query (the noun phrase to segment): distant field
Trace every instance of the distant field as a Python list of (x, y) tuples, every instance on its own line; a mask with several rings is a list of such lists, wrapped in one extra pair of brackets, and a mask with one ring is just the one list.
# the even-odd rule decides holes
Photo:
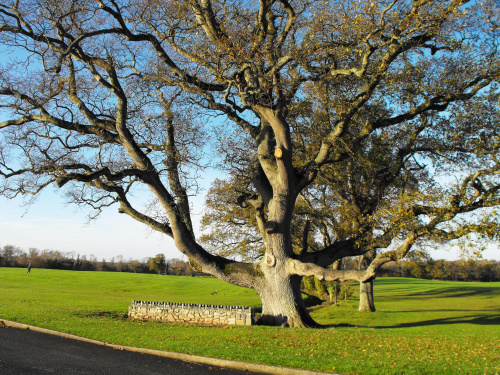
[(202, 327), (179, 324), (129, 321), (125, 318), (131, 300), (139, 300), (249, 306), (260, 307), (260, 300), (254, 291), (229, 285), (213, 278), (120, 273), (66, 271), (33, 269), (31, 275), (21, 268), (0, 268), (0, 319), (7, 319), (114, 343), (270, 364), (351, 374), (500, 374), (500, 283), (464, 283), (395, 278), (376, 279), (375, 290), (377, 313), (358, 313), (356, 298), (338, 305), (315, 309), (312, 314), (317, 321), (332, 327), (317, 330), (265, 327)]

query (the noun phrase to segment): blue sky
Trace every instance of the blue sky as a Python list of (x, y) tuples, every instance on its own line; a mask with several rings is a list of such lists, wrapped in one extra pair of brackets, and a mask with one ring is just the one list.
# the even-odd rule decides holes
[[(95, 255), (99, 261), (103, 258), (110, 259), (121, 255), (125, 259), (136, 259), (141, 260), (147, 257), (152, 257), (159, 253), (163, 253), (168, 258), (181, 258), (182, 254), (176, 249), (172, 239), (167, 236), (151, 232), (144, 224), (137, 222), (128, 216), (117, 212), (118, 206), (107, 208), (99, 218), (89, 222), (87, 218), (85, 209), (72, 205), (65, 204), (64, 199), (48, 189), (40, 197), (37, 202), (31, 205), (28, 210), (24, 207), (22, 198), (10, 200), (0, 196), (0, 246), (14, 245), (26, 250), (31, 247), (69, 252), (73, 251), (82, 255)], [(194, 220), (198, 221), (200, 215), (195, 215)]]
[[(72, 205), (65, 204), (63, 198), (48, 188), (41, 195), (36, 203), (32, 204), (29, 208), (23, 207), (23, 198), (9, 200), (0, 196), (0, 246), (14, 245), (26, 250), (31, 247), (77, 253), (86, 256), (94, 255), (99, 260), (121, 256), (125, 259), (136, 259), (140, 260), (162, 253), (168, 258), (182, 258), (182, 254), (177, 250), (172, 239), (167, 236), (151, 232), (144, 224), (137, 222), (128, 216), (117, 212), (117, 206), (108, 208), (100, 217), (89, 223), (87, 218), (85, 209)], [(458, 252), (450, 249), (444, 249), (432, 253), (433, 258), (454, 260), (458, 258)], [(194, 226), (198, 229), (202, 211), (202, 197), (198, 197), (193, 202), (194, 213), (193, 218)], [(484, 252), (483, 258), (500, 260), (500, 252), (497, 246), (493, 246)]]
[[(0, 247), (10, 244), (20, 247), (26, 250), (31, 247), (77, 253), (88, 256), (93, 255), (100, 259), (104, 258), (108, 260), (114, 257), (121, 256), (125, 259), (142, 259), (154, 256), (159, 253), (165, 254), (167, 258), (182, 257), (181, 253), (176, 249), (172, 239), (164, 235), (153, 233), (143, 224), (135, 221), (126, 215), (118, 214), (117, 207), (113, 206), (105, 210), (99, 218), (89, 223), (86, 215), (86, 211), (74, 205), (65, 205), (63, 197), (59, 196), (49, 187), (29, 209), (23, 206), (23, 198), (8, 200), (0, 195)], [(199, 222), (201, 218), (203, 197), (199, 197), (193, 201), (194, 214), (193, 221), (195, 228), (199, 228)], [(457, 259), (458, 255), (457, 251), (443, 249), (432, 254), (434, 258)], [(500, 251), (497, 246), (492, 246), (483, 254), (483, 258), (500, 260)], [(4, 62), (7, 55), (0, 45), (0, 62)]]

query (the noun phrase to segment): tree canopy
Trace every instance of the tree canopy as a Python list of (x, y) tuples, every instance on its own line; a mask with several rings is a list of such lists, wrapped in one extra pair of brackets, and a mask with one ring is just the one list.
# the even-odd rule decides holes
[[(51, 184), (63, 188), (71, 202), (90, 205), (96, 212), (117, 203), (119, 211), (174, 239), (178, 249), (188, 257), (193, 267), (226, 281), (256, 289), (263, 300), (263, 323), (314, 326), (300, 295), (300, 277), (313, 276), (328, 280), (371, 280), (380, 264), (403, 257), (418, 240), (448, 240), (472, 234), (498, 237), (500, 189), (498, 81), (500, 77), (498, 1), (416, 0), (369, 1), (261, 0), (251, 1), (177, 0), (6, 0), (0, 7), (1, 47), (13, 57), (1, 67), (0, 102), (5, 120), (1, 121), (0, 166), (2, 195), (35, 194)], [(251, 234), (217, 227), (210, 241), (199, 242), (193, 230), (189, 199), (197, 190), (197, 172), (213, 158), (209, 145), (214, 145), (228, 178), (217, 182), (210, 196), (208, 226), (228, 223), (251, 229)], [(333, 270), (329, 266), (346, 254), (359, 255), (382, 248), (366, 270)], [(139, 190), (152, 196), (146, 208), (133, 195)], [(238, 257), (226, 248), (231, 245), (243, 249)], [(296, 232), (306, 239), (297, 251)]]

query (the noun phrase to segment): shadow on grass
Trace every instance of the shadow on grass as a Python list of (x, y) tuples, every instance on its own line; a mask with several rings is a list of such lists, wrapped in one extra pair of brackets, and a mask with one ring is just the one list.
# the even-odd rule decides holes
[(308, 296), (305, 298), (303, 298), (305, 305), (308, 308), (316, 306), (322, 305), (324, 301), (318, 297), (311, 294), (306, 293), (302, 291), (302, 294)]
[(418, 322), (411, 322), (398, 324), (391, 326), (376, 326), (371, 328), (377, 328), (381, 329), (386, 328), (402, 328), (417, 327), (437, 325), (469, 324), (482, 325), (500, 325), (500, 315), (492, 316), (494, 315), (468, 315), (468, 316), (434, 319)]
[(127, 320), (128, 318), (128, 314), (124, 314), (123, 312), (109, 311), (99, 311), (101, 312), (83, 313), (83, 312), (75, 314), (76, 315), (81, 317), (90, 318), (103, 318), (119, 320)]
[(468, 316), (444, 318), (440, 319), (434, 319), (416, 322), (412, 322), (383, 326), (368, 326), (348, 324), (345, 323), (339, 324), (322, 325), (321, 328), (359, 328), (382, 329), (407, 328), (440, 325), (470, 324), (481, 325), (500, 325), (500, 315), (468, 315)]
[(472, 296), (497, 296), (499, 292), (498, 288), (477, 287), (468, 285), (463, 287), (444, 287), (442, 288), (438, 287), (431, 290), (408, 294), (407, 297), (420, 297), (437, 296), (458, 298)]
[(381, 285), (401, 285), (401, 280), (407, 281), (409, 286), (416, 285), (430, 285), (428, 284), (432, 282), (432, 280), (425, 279), (409, 278), (388, 278), (380, 277), (376, 279), (376, 283), (378, 283)]
[[(438, 285), (434, 285), (431, 287), (420, 290), (414, 290), (417, 288), (412, 288), (413, 284), (410, 287), (406, 286), (402, 288), (396, 288), (392, 289), (385, 288), (383, 293), (392, 293), (391, 300), (401, 299), (416, 300), (424, 300), (432, 297), (445, 298), (466, 298), (470, 297), (495, 298), (500, 294), (500, 288), (497, 286), (491, 286), (483, 284), (477, 286), (469, 284), (465, 284), (463, 286), (453, 286), (444, 284)], [(384, 300), (383, 296), (381, 300)]]

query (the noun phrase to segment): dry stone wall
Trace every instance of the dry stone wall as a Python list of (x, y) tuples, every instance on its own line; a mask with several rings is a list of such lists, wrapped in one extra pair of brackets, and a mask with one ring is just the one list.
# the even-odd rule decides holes
[(226, 306), (195, 304), (188, 304), (159, 302), (133, 301), (129, 307), (129, 319), (152, 320), (164, 322), (178, 322), (195, 324), (214, 325), (253, 325), (255, 322), (255, 309), (252, 307)]

